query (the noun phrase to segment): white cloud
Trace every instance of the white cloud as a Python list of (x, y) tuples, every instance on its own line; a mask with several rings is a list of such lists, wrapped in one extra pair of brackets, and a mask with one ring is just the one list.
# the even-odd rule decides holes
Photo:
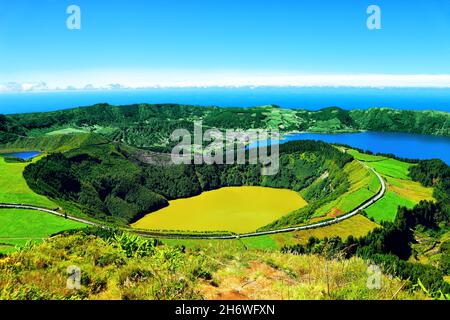
[[(0, 84), (0, 92), (18, 92), (64, 90), (106, 90), (137, 89), (165, 87), (249, 87), (272, 86), (315, 87), (370, 87), (374, 88), (393, 87), (442, 88), (450, 88), (450, 74), (393, 75), (383, 74), (333, 75), (255, 74), (216, 72), (202, 73), (194, 72), (188, 73), (179, 71), (162, 72), (144, 71), (130, 72), (114, 72), (110, 71), (104, 72), (98, 71), (67, 76), (61, 75), (53, 75), (48, 81), (24, 82), (17, 81)], [(114, 79), (115, 83), (110, 83), (106, 80)], [(88, 83), (82, 79), (89, 79)], [(59, 79), (67, 79), (62, 81)]]
[(0, 84), (0, 92), (22, 92), (41, 91), (45, 91), (50, 89), (45, 82), (32, 83), (26, 82), (22, 83), (14, 82), (7, 82), (9, 83)]

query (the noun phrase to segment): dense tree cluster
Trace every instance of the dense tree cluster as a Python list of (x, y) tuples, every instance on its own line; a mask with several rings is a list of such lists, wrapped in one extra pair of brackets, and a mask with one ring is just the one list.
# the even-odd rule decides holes
[(445, 213), (450, 217), (450, 167), (442, 161), (438, 159), (431, 160), (420, 161), (416, 166), (412, 166), (409, 170), (409, 173), (413, 180), (421, 182), (425, 186), (434, 187), (433, 196), (439, 203)]
[(354, 122), (356, 128), (363, 130), (378, 131), (418, 133), (437, 135), (450, 135), (450, 114), (448, 113), (437, 111), (424, 111), (402, 110), (397, 110), (386, 108), (373, 108), (366, 110), (354, 110), (350, 111), (350, 116)]
[[(89, 149), (86, 154), (80, 150), (65, 155), (58, 153), (52, 154), (37, 162), (26, 167), (24, 175), (30, 187), (38, 193), (54, 198), (73, 202), (81, 207), (94, 217), (117, 223), (127, 223), (140, 217), (144, 214), (158, 209), (167, 205), (167, 200), (162, 196), (145, 187), (139, 166), (131, 162), (117, 149), (109, 144), (92, 149), (98, 154), (94, 155), (89, 154)], [(108, 152), (107, 158), (101, 154)]]
[(17, 124), (11, 119), (4, 115), (0, 114), (0, 144), (4, 144), (10, 141), (12, 141), (16, 139), (21, 135), (25, 135), (26, 130), (19, 125)]

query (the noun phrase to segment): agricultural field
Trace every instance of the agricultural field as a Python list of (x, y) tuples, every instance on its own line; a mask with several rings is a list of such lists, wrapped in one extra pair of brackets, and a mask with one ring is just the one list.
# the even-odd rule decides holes
[[(295, 110), (276, 108), (271, 107), (273, 106), (268, 106), (265, 108), (269, 111), (261, 113), (266, 116), (266, 124), (267, 128), (274, 129), (285, 129), (294, 126), (298, 125), (299, 122), (302, 122), (302, 119), (297, 116)], [(265, 107), (260, 107), (263, 108)]]
[(380, 226), (361, 215), (357, 215), (338, 223), (324, 227), (306, 230), (253, 237), (247, 237), (238, 239), (222, 240), (183, 239), (159, 239), (165, 244), (173, 246), (184, 246), (191, 249), (213, 249), (217, 251), (235, 249), (242, 249), (272, 251), (276, 251), (287, 245), (293, 245), (298, 243), (305, 244), (311, 236), (319, 239), (337, 237), (344, 239), (351, 235), (355, 237), (360, 237), (364, 236), (369, 232)]
[(374, 169), (382, 176), (386, 183), (387, 189), (385, 196), (373, 205), (365, 210), (368, 217), (373, 218), (376, 222), (387, 221), (393, 221), (396, 216), (398, 207), (403, 206), (409, 208), (413, 208), (413, 206), (422, 200), (433, 200), (433, 189), (423, 186), (418, 182), (412, 181), (408, 170), (413, 164), (403, 162), (398, 160), (380, 156), (369, 155), (361, 153), (355, 150), (348, 150), (349, 153), (359, 160), (363, 162), (368, 166)]
[[(37, 194), (29, 188), (23, 176), (23, 172), (25, 168), (29, 163), (24, 163), (16, 162), (12, 163), (6, 162), (4, 158), (0, 156), (0, 203), (9, 203), (33, 205), (53, 209), (58, 206), (45, 197)], [(38, 156), (31, 161), (36, 162), (44, 156)]]
[[(47, 213), (30, 210), (16, 209), (0, 209), (0, 253), (10, 252), (16, 250), (16, 246), (20, 247), (24, 245), (29, 241), (40, 242), (45, 238), (54, 233), (65, 230), (83, 227), (83, 224), (57, 217)], [(23, 176), (23, 170), (30, 162), (6, 162), (4, 157), (0, 157), (0, 203), (10, 203), (32, 205), (51, 209), (55, 209), (59, 206), (47, 198), (37, 194), (29, 188)], [(32, 161), (35, 162), (45, 156), (35, 157)]]
[(393, 178), (386, 176), (385, 178), (390, 190), (416, 203), (422, 200), (430, 200), (430, 201), (434, 199), (432, 195), (433, 189), (431, 188), (423, 187), (419, 182), (413, 181), (409, 179), (405, 180)]
[(369, 161), (368, 165), (373, 168), (379, 173), (385, 176), (396, 178), (404, 180), (411, 180), (408, 174), (409, 173), (408, 169), (413, 165), (411, 164), (399, 161), (395, 159), (390, 159), (386, 158), (385, 160), (370, 162)]
[(290, 245), (298, 243), (305, 245), (310, 237), (314, 237), (321, 239), (335, 237), (339, 237), (344, 240), (348, 238), (350, 235), (357, 238), (364, 236), (379, 226), (378, 224), (361, 215), (355, 215), (355, 216), (335, 224), (318, 228), (298, 231), (290, 233), (284, 233), (273, 235), (272, 236), (276, 244), (276, 246), (280, 248), (285, 245)]
[[(450, 262), (444, 260), (449, 258), (443, 256), (449, 254), (450, 246), (450, 231), (448, 228), (444, 230), (439, 232), (428, 231), (430, 230), (425, 231), (420, 229), (415, 230), (414, 236), (417, 241), (412, 246), (414, 254), (410, 257), (410, 261), (423, 263), (424, 264), (428, 264), (437, 265), (443, 262), (447, 264), (447, 269)], [(450, 275), (446, 276), (450, 279)]]
[[(306, 201), (297, 193), (290, 190), (260, 187), (245, 187), (228, 187), (206, 192), (194, 197), (170, 201), (169, 206), (153, 213), (149, 214), (132, 225), (134, 228), (160, 230), (209, 231), (229, 231), (239, 233), (251, 232), (285, 215), (294, 210), (306, 206)], [(185, 219), (188, 213), (190, 218)]]
[(56, 130), (46, 133), (48, 135), (56, 135), (73, 134), (88, 133), (89, 131), (84, 129), (74, 128), (66, 128), (62, 129)]
[[(118, 128), (110, 127), (106, 127), (95, 125), (91, 126), (81, 127), (63, 127), (63, 128), (47, 132), (44, 134), (52, 136), (57, 135), (71, 135), (84, 134), (91, 133), (106, 134), (104, 135), (110, 134), (116, 131), (117, 129)], [(42, 134), (42, 130), (40, 130), (34, 134), (38, 136)]]
[(12, 252), (18, 247), (24, 246), (27, 242), (32, 241), (38, 243), (52, 234), (65, 230), (82, 228), (86, 225), (75, 221), (67, 220), (61, 217), (54, 216), (48, 213), (31, 210), (15, 209), (0, 209), (0, 253)]
[(359, 205), (372, 197), (377, 193), (381, 186), (379, 181), (375, 174), (370, 170), (369, 170), (360, 163), (356, 161), (353, 161), (344, 167), (344, 172), (348, 174), (349, 177), (350, 187), (348, 191), (337, 199), (319, 208), (315, 213), (312, 220), (314, 222), (323, 218), (338, 216), (350, 211)]
[(414, 207), (415, 203), (411, 201), (406, 198), (400, 196), (396, 193), (390, 190), (387, 190), (383, 198), (365, 210), (366, 213), (369, 218), (373, 218), (375, 221), (394, 221), (396, 216), (398, 207), (403, 206), (409, 208)]

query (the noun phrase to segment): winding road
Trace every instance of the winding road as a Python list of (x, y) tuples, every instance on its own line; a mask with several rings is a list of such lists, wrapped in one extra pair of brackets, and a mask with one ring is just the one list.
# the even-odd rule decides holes
[[(236, 239), (248, 237), (253, 237), (281, 233), (311, 229), (331, 225), (347, 219), (357, 214), (382, 198), (386, 191), (386, 184), (382, 177), (373, 168), (369, 168), (365, 163), (359, 162), (369, 170), (373, 171), (381, 183), (381, 189), (375, 196), (366, 201), (350, 212), (330, 220), (300, 226), (283, 228), (265, 231), (233, 235), (214, 236), (200, 235), (175, 235), (153, 232), (146, 233), (138, 230), (130, 229), (124, 229), (127, 231), (146, 237), (157, 237), (166, 238), (187, 239)], [(9, 208), (34, 210), (48, 213), (71, 220), (105, 229), (111, 228), (105, 225), (69, 215), (52, 210), (40, 207), (29, 205), (14, 204), (0, 203), (0, 209), (5, 209)]]

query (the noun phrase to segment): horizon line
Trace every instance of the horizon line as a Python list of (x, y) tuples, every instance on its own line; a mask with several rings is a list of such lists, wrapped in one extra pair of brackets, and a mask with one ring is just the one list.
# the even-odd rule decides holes
[[(204, 73), (186, 74), (182, 72), (168, 73), (161, 72), (155, 73), (137, 73), (133, 72), (117, 73), (92, 72), (87, 74), (83, 73), (70, 77), (58, 76), (56, 81), (9, 81), (0, 83), (0, 93), (41, 92), (66, 91), (132, 90), (180, 88), (260, 88), (269, 87), (314, 88), (430, 88), (450, 88), (450, 74), (311, 74), (307, 75), (297, 74), (256, 74), (234, 73)], [(71, 79), (64, 83), (59, 79)], [(113, 82), (104, 79), (118, 79)], [(83, 79), (90, 79), (89, 82)]]

